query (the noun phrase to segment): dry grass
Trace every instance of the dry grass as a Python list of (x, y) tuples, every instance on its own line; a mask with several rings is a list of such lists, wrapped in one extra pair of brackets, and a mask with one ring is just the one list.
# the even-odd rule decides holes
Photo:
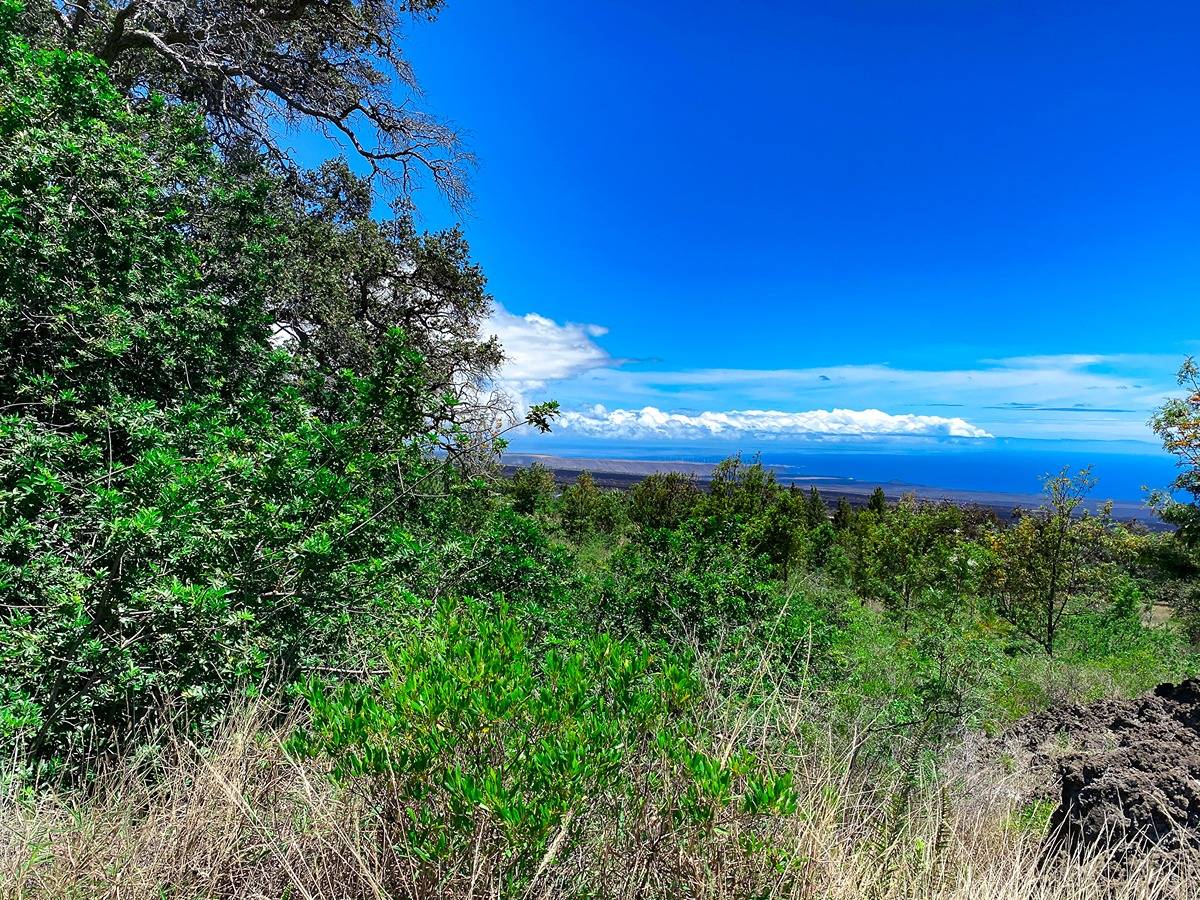
[[(795, 771), (801, 798), (796, 814), (753, 824), (734, 815), (709, 834), (685, 833), (629, 808), (619, 817), (581, 808), (547, 850), (535, 882), (516, 896), (535, 897), (856, 898), (961, 898), (965, 900), (1084, 900), (1105, 896), (1127, 900), (1200, 897), (1200, 877), (1170, 876), (1150, 866), (1118, 882), (1105, 877), (1103, 859), (1039, 866), (1039, 834), (1014, 824), (1019, 792), (998, 772), (929, 779), (915, 785), (891, 769), (863, 765), (853, 748), (828, 734), (774, 761)], [(380, 824), (363, 798), (334, 787), (314, 765), (290, 759), (280, 744), (286, 728), (267, 728), (258, 710), (235, 716), (220, 739), (205, 751), (183, 744), (173, 747), (161, 778), (140, 778), (132, 765), (104, 777), (85, 795), (65, 793), (22, 802), (8, 797), (0, 808), (0, 898), (11, 900), (213, 898), (339, 900), (378, 898), (482, 898), (508, 896), (504, 889), (505, 847), (493, 840), (482, 815), (472, 856), (431, 874), (382, 841)], [(713, 710), (729, 747), (749, 745), (771, 753), (767, 734), (804, 728), (803, 702), (778, 698), (766, 714)], [(750, 836), (774, 850), (747, 849)]]

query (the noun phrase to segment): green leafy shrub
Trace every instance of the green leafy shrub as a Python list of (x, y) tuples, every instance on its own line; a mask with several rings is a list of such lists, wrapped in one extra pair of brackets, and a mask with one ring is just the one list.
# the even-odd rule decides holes
[[(311, 680), (303, 689), (312, 719), (290, 742), (295, 753), (329, 758), (334, 779), (362, 790), (380, 814), (380, 840), (422, 874), (416, 881), (431, 891), (445, 877), (468, 877), (472, 853), (505, 858), (505, 880), (513, 896), (528, 888), (552, 854), (567, 854), (583, 829), (572, 830), (573, 817), (582, 812), (593, 822), (666, 815), (681, 827), (709, 827), (722, 809), (757, 815), (795, 806), (788, 776), (758, 771), (751, 756), (722, 760), (706, 752), (685, 714), (699, 699), (700, 686), (686, 659), (670, 655), (660, 658), (633, 644), (599, 635), (569, 650), (539, 650), (507, 607), (444, 603), (427, 625), (398, 642), (388, 655), (389, 674), (374, 682), (331, 685)], [(684, 786), (673, 794), (661, 792), (663, 771), (682, 777)]]
[(436, 535), (443, 540), (430, 543), (421, 562), (423, 573), (416, 589), (428, 597), (496, 599), (505, 602), (541, 633), (551, 629), (565, 637), (579, 630), (580, 616), (577, 600), (583, 588), (568, 548), (552, 540), (538, 520), (518, 514), (508, 508), (502, 507), (492, 511), (481, 521), (461, 525), (448, 535)]
[(675, 472), (652, 474), (638, 481), (630, 490), (628, 500), (628, 516), (633, 523), (647, 529), (677, 528), (693, 514), (702, 497), (694, 477)]
[(520, 514), (529, 515), (544, 511), (553, 500), (557, 491), (557, 487), (554, 474), (551, 470), (538, 462), (529, 466), (517, 469), (505, 483), (506, 490), (511, 499), (513, 509)]
[(907, 735), (935, 749), (965, 728), (991, 724), (995, 711), (993, 699), (1006, 668), (1006, 632), (991, 621), (975, 619), (967, 609), (957, 617), (933, 617), (908, 626), (853, 597), (840, 609), (840, 629), (829, 649), (830, 669), (825, 684), (843, 719), (852, 723), (870, 722), (869, 728), (886, 736), (885, 746)]
[(773, 470), (763, 465), (760, 459), (756, 457), (753, 463), (746, 464), (738, 454), (719, 463), (711, 473), (708, 492), (701, 503), (701, 514), (725, 522), (736, 522), (745, 523), (767, 512), (782, 491)]
[(803, 497), (797, 490), (779, 491), (766, 508), (746, 521), (743, 531), (743, 541), (752, 553), (766, 557), (780, 576), (785, 580), (804, 559), (808, 543), (808, 532)]
[(620, 529), (625, 519), (624, 497), (620, 492), (598, 488), (591, 474), (585, 471), (580, 474), (574, 483), (565, 488), (559, 500), (558, 507), (561, 524), (565, 533), (576, 540), (586, 535), (608, 535)]
[(613, 556), (611, 575), (603, 587), (596, 613), (602, 624), (620, 633), (632, 631), (659, 638), (690, 636), (704, 643), (730, 630), (762, 619), (775, 605), (770, 563), (754, 555), (703, 523), (692, 522), (677, 530), (653, 530), (644, 532), (639, 541), (620, 548)]
[[(391, 478), (398, 461), (417, 472), (420, 460), (377, 456), (363, 432), (345, 423), (333, 426), (317, 422), (302, 409), (277, 410), (257, 421), (194, 408), (166, 418), (157, 434), (139, 430), (140, 450), (110, 479), (102, 458), (84, 441), (39, 429), (26, 418), (0, 419), (0, 576), (9, 608), (0, 622), (0, 684), (27, 721), (17, 744), (34, 759), (46, 760), (109, 748), (129, 739), (173, 702), (183, 701), (197, 726), (226, 708), (230, 695), (267, 677), (283, 682), (309, 666), (328, 661), (360, 625), (354, 614), (392, 596), (406, 568), (405, 498)], [(373, 516), (378, 528), (359, 526)]]
[(972, 606), (991, 564), (987, 549), (962, 537), (962, 513), (952, 505), (922, 503), (910, 496), (893, 505), (858, 513), (839, 536), (840, 550), (837, 568), (861, 596), (879, 602), (903, 623), (917, 622), (923, 616), (938, 615), (939, 609), (960, 607), (964, 602)]

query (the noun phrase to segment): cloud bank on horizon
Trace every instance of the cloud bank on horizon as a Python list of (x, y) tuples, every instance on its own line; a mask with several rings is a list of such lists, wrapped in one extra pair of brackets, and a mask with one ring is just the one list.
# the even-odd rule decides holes
[(907, 414), (892, 415), (876, 409), (856, 410), (845, 409), (813, 410), (791, 413), (774, 410), (706, 411), (694, 415), (665, 412), (653, 406), (647, 406), (639, 410), (618, 409), (610, 411), (599, 404), (589, 412), (566, 411), (558, 424), (564, 430), (587, 436), (624, 439), (655, 438), (691, 439), (736, 437), (742, 435), (781, 437), (786, 436), (835, 435), (841, 436), (910, 435), (985, 438), (994, 436), (961, 418)]
[(722, 368), (675, 370), (614, 358), (596, 341), (608, 332), (599, 324), (559, 323), (533, 312), (519, 317), (498, 305), (484, 332), (498, 335), (507, 355), (498, 385), (523, 405), (553, 396), (565, 409), (558, 428), (587, 439), (704, 439), (841, 437), (845, 439), (930, 437), (980, 439), (995, 437), (1155, 441), (1145, 422), (1174, 388), (1172, 375), (1180, 359), (1171, 355), (1125, 354), (1065, 354), (982, 359), (974, 367), (939, 370), (895, 367), (882, 363), (780, 369)]

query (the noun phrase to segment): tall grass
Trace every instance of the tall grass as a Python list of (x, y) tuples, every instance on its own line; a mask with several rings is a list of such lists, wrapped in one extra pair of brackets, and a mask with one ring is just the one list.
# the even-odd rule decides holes
[[(1200, 869), (1184, 860), (1173, 872), (1149, 862), (1133, 873), (1114, 879), (1102, 858), (1041, 863), (1038, 819), (1027, 814), (1013, 776), (968, 761), (961, 775), (924, 766), (873, 765), (863, 747), (870, 729), (838, 731), (823, 725), (806, 699), (769, 694), (755, 709), (713, 706), (707, 710), (713, 730), (730, 748), (748, 746), (795, 773), (799, 799), (795, 812), (752, 823), (735, 813), (700, 836), (655, 819), (652, 804), (632, 800), (617, 812), (599, 816), (590, 806), (574, 810), (545, 849), (535, 878), (517, 897), (762, 898), (1029, 900), (1200, 898)], [(507, 849), (481, 810), (471, 853), (433, 872), (381, 837), (387, 832), (364, 792), (334, 786), (317, 763), (294, 760), (283, 748), (291, 723), (278, 724), (261, 705), (232, 715), (216, 741), (202, 749), (179, 740), (167, 745), (148, 778), (145, 764), (132, 759), (101, 774), (88, 790), (5, 797), (0, 808), (0, 898), (7, 900), (148, 900), (206, 898), (337, 900), (380, 898), (481, 898), (511, 896), (505, 877)], [(669, 792), (671, 773), (665, 770), (642, 782)]]

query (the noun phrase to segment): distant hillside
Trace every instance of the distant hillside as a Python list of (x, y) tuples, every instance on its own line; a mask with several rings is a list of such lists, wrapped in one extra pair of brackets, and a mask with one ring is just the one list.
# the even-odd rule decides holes
[[(844, 497), (855, 507), (864, 506), (876, 487), (882, 487), (889, 500), (897, 500), (904, 495), (913, 494), (922, 499), (985, 507), (993, 511), (1003, 520), (1009, 518), (1015, 508), (1037, 506), (1041, 501), (1040, 495), (1027, 493), (979, 491), (946, 488), (895, 481), (884, 482), (862, 481), (836, 476), (790, 475), (783, 466), (771, 466), (781, 484), (794, 484), (806, 490), (813, 485), (830, 504)], [(521, 453), (509, 453), (504, 456), (505, 472), (538, 463), (553, 471), (561, 483), (571, 482), (583, 471), (591, 472), (598, 484), (608, 488), (625, 489), (651, 474), (670, 472), (690, 474), (703, 483), (710, 478), (715, 464), (686, 461), (567, 457)], [(1136, 521), (1157, 532), (1171, 529), (1144, 503), (1115, 501), (1113, 516), (1121, 521)], [(1089, 503), (1093, 509), (1107, 499), (1100, 496)]]

